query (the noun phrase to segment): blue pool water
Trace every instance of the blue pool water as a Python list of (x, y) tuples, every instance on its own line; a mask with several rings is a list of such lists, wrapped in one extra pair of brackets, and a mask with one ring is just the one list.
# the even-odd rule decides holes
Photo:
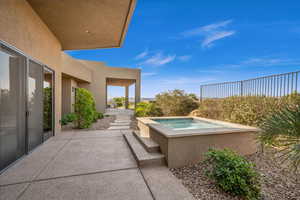
[(152, 119), (155, 121), (165, 126), (174, 130), (180, 130), (197, 129), (201, 129), (216, 128), (220, 128), (224, 127), (224, 126), (217, 124), (210, 123), (205, 121), (197, 120), (195, 120), (191, 118), (180, 118), (176, 119)]

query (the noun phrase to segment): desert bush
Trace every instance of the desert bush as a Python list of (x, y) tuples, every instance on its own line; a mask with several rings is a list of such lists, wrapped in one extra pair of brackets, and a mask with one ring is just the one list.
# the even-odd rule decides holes
[(222, 111), (222, 101), (221, 101), (218, 99), (205, 99), (200, 103), (199, 108), (193, 111), (192, 111), (191, 115), (204, 117), (205, 118), (217, 119), (221, 119)]
[(77, 88), (76, 90), (76, 94), (74, 108), (76, 116), (75, 124), (77, 128), (89, 128), (93, 122), (95, 122), (96, 115), (95, 102), (94, 98), (91, 93), (87, 90), (83, 88)]
[(176, 89), (176, 90), (161, 93), (157, 95), (156, 96), (156, 104), (162, 111), (163, 115), (168, 116), (178, 116), (187, 115), (192, 111), (198, 107), (198, 103), (195, 99), (195, 95), (188, 94), (181, 90)]
[(259, 124), (261, 124), (263, 119), (272, 111), (278, 107), (278, 102), (276, 98), (267, 97), (261, 96), (247, 96), (245, 97), (231, 97), (224, 100), (223, 105), (225, 107), (223, 115), (224, 120), (242, 124), (254, 126), (259, 126)]
[(153, 116), (151, 117), (158, 116), (162, 116), (163, 114), (160, 108), (153, 102), (139, 102), (141, 103), (137, 103), (135, 110), (135, 115), (138, 117), (144, 117)]
[(260, 195), (260, 181), (259, 174), (255, 171), (254, 166), (251, 162), (247, 161), (246, 159), (230, 150), (226, 149), (222, 150), (210, 149), (205, 156), (205, 163), (209, 165), (206, 171), (207, 175), (216, 182), (217, 186), (224, 190), (226, 192), (231, 194), (235, 196), (239, 196), (250, 200), (259, 199)]
[(263, 121), (272, 111), (281, 109), (286, 105), (292, 106), (295, 105), (300, 104), (300, 94), (296, 93), (291, 94), (280, 98), (260, 96), (245, 96), (241, 97), (237, 96), (219, 99), (204, 99), (200, 104), (198, 109), (192, 112), (192, 115), (209, 118), (221, 120), (253, 126), (259, 126)]

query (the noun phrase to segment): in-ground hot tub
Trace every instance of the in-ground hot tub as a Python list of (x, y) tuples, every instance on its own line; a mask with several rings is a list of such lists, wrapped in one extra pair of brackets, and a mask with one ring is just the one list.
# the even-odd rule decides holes
[(257, 151), (256, 135), (259, 129), (252, 127), (215, 120), (197, 117), (148, 117), (144, 118), (137, 118), (140, 131), (142, 137), (149, 137), (159, 144), (162, 152), (166, 156), (166, 161), (169, 167), (180, 167), (196, 163), (202, 160), (205, 152), (210, 148), (229, 148), (243, 155), (251, 154)]

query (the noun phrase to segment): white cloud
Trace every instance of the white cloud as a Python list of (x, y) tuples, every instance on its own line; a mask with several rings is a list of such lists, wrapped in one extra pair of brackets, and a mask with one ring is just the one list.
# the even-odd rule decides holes
[(190, 55), (186, 55), (182, 56), (179, 56), (177, 57), (180, 61), (185, 62), (190, 60), (192, 56)]
[(227, 26), (232, 23), (232, 20), (227, 20), (207, 25), (203, 26), (193, 29), (182, 32), (181, 35), (186, 38), (189, 37), (199, 36), (203, 38), (201, 44), (203, 48), (207, 48), (213, 46), (213, 43), (218, 40), (234, 35), (237, 32), (233, 30), (226, 30)]
[(181, 34), (185, 37), (188, 37), (201, 35), (205, 33), (206, 32), (210, 32), (215, 31), (221, 28), (225, 28), (228, 24), (232, 23), (232, 20), (225, 20), (227, 21), (223, 21), (216, 23), (203, 26), (193, 29), (185, 31)]
[(213, 42), (219, 40), (223, 38), (228, 37), (236, 33), (234, 32), (236, 31), (220, 31), (222, 32), (217, 32), (213, 34), (209, 35), (203, 40), (202, 45), (203, 48), (207, 47), (211, 47), (213, 44)]
[(143, 71), (142, 76), (153, 76), (157, 74), (158, 73), (152, 72), (144, 72)]
[(291, 66), (300, 65), (300, 59), (289, 59), (281, 58), (263, 57), (258, 57), (254, 58), (250, 58), (236, 63), (230, 64), (224, 64), (206, 67), (209, 68), (214, 68), (223, 69), (234, 68), (253, 67), (264, 67), (287, 66)]
[(139, 64), (139, 65), (156, 66), (161, 66), (169, 63), (175, 60), (176, 56), (177, 55), (163, 55), (162, 53), (158, 53), (154, 55), (140, 63)]
[(149, 53), (147, 48), (146, 50), (145, 50), (139, 54), (135, 57), (135, 60), (139, 60), (145, 58)]

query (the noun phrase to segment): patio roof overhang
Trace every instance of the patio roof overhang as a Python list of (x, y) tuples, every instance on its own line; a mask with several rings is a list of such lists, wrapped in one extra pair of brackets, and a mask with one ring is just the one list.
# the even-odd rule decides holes
[(129, 86), (135, 83), (137, 81), (134, 79), (128, 79), (112, 78), (106, 78), (106, 84), (112, 86)]
[(61, 43), (63, 50), (85, 49), (106, 48), (120, 47), (125, 37), (129, 23), (135, 7), (136, 0), (26, 0), (49, 28), (56, 36)]

